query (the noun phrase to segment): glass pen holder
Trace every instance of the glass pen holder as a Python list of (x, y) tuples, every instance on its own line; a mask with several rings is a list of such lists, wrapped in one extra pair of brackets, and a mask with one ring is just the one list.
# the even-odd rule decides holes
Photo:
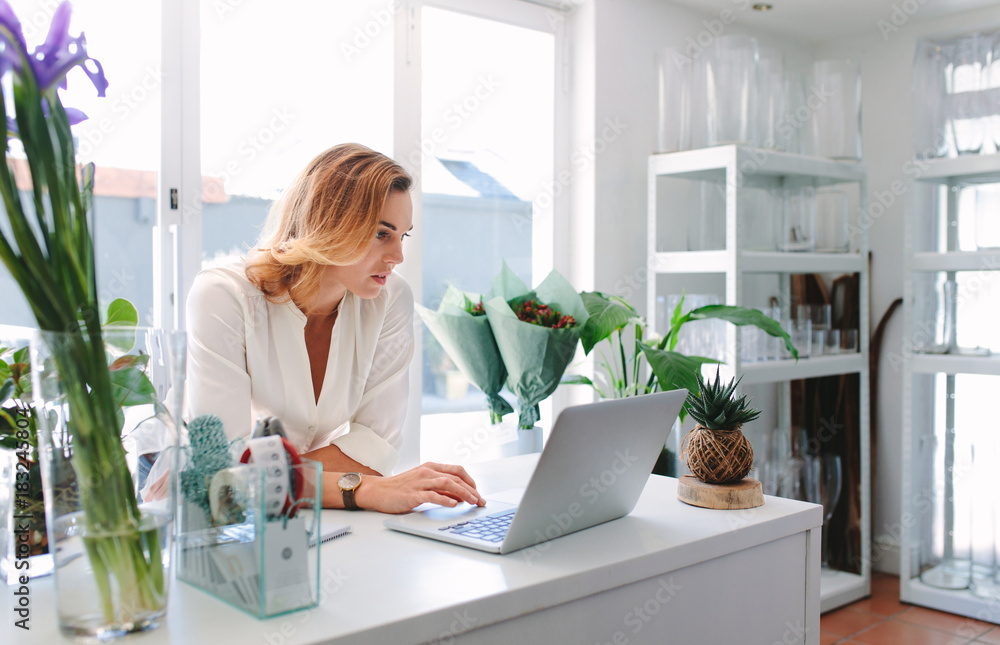
[(217, 598), (260, 619), (317, 606), (319, 597), (320, 549), (312, 547), (321, 524), (322, 464), (313, 460), (301, 459), (301, 463), (287, 464), (277, 474), (273, 467), (258, 467), (255, 463), (231, 466), (206, 473), (204, 468), (193, 468), (191, 460), (182, 468), (178, 496), (177, 575), (180, 580), (206, 591)]

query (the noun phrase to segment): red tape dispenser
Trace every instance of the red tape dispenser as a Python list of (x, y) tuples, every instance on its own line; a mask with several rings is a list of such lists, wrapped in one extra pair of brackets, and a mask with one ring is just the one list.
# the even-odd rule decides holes
[(278, 517), (286, 513), (293, 518), (295, 511), (296, 501), (300, 499), (304, 488), (304, 478), (296, 467), (303, 462), (295, 449), (283, 436), (274, 435), (249, 439), (246, 443), (247, 447), (241, 458), (241, 463), (253, 464), (264, 471), (264, 500), (266, 516), (270, 518)]

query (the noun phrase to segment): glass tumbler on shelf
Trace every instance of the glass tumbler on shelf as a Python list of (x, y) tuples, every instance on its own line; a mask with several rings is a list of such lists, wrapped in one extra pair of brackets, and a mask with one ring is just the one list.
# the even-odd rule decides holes
[(781, 214), (777, 207), (781, 201), (775, 200), (771, 190), (767, 188), (754, 186), (743, 186), (740, 190), (740, 200), (739, 218), (741, 229), (740, 240), (744, 250), (762, 252), (775, 251), (777, 232), (780, 226)]
[(786, 139), (779, 135), (777, 128), (778, 124), (787, 113), (784, 62), (783, 52), (777, 48), (760, 47), (758, 51), (757, 90), (759, 105), (758, 110), (757, 140), (758, 147), (775, 150), (785, 150)]
[(663, 48), (658, 53), (658, 81), (659, 99), (658, 152), (670, 152), (691, 149), (691, 134), (692, 66), (690, 59), (676, 48)]
[(816, 251), (827, 253), (844, 253), (850, 251), (848, 216), (849, 204), (847, 194), (838, 190), (822, 188), (816, 190)]
[(945, 354), (957, 347), (957, 295), (958, 285), (955, 280), (935, 281), (924, 282), (919, 288), (915, 288), (914, 317), (914, 347), (917, 352), (929, 354)]
[(918, 568), (920, 580), (928, 585), (944, 589), (966, 589), (971, 581), (971, 542), (968, 534), (971, 524), (971, 447), (964, 437), (959, 437), (954, 428), (941, 428), (922, 438), (919, 452), (921, 461), (918, 471), (924, 475), (918, 493), (922, 502), (916, 507), (922, 510), (918, 522), (919, 529)]
[(814, 62), (812, 78), (813, 87), (822, 97), (828, 97), (813, 113), (813, 136), (816, 155), (835, 159), (850, 160), (860, 160), (862, 155), (861, 130), (861, 71), (859, 62), (847, 60), (823, 60)]
[[(976, 203), (975, 210), (975, 240), (977, 249), (1000, 249), (1000, 183), (978, 185), (975, 190)], [(1000, 60), (995, 64), (1000, 69)], [(999, 50), (996, 55), (1000, 55)]]
[(958, 155), (979, 154), (983, 147), (985, 136), (985, 95), (983, 91), (983, 70), (985, 61), (983, 39), (980, 34), (971, 34), (955, 41), (952, 56), (948, 88), (948, 121)]
[(984, 75), (984, 82), (987, 88), (987, 127), (993, 140), (996, 150), (1000, 153), (1000, 29), (992, 34), (989, 41), (988, 67)]
[(970, 590), (975, 596), (990, 600), (1000, 600), (1000, 492), (1000, 453), (995, 432), (982, 432), (977, 435), (973, 447), (972, 493), (974, 497), (972, 503), (970, 536), (972, 541), (971, 548), (971, 571)]
[(758, 98), (757, 93), (757, 73), (758, 47), (756, 38), (745, 35), (725, 35), (717, 37), (705, 50), (708, 129), (708, 145), (731, 144), (753, 145), (756, 140)]
[(947, 126), (946, 110), (948, 98), (948, 73), (953, 47), (951, 43), (940, 43), (929, 41), (921, 41), (917, 43), (914, 64), (912, 93), (914, 102), (914, 127), (915, 155), (921, 159), (929, 159), (948, 156), (950, 132)]
[(809, 488), (817, 498), (808, 500), (823, 506), (823, 519), (821, 549), (821, 570), (830, 570), (829, 524), (840, 498), (843, 478), (841, 456), (833, 454), (822, 453), (816, 456), (806, 458), (813, 462), (809, 472), (811, 476), (815, 477), (818, 481)]
[(813, 252), (816, 244), (815, 233), (816, 212), (815, 207), (815, 188), (810, 185), (786, 187), (783, 191), (782, 229), (778, 241), (778, 247), (780, 251)]
[(699, 217), (694, 221), (688, 220), (688, 251), (702, 251), (721, 250), (725, 249), (726, 235), (726, 185), (720, 181), (702, 181), (700, 188), (701, 192)]

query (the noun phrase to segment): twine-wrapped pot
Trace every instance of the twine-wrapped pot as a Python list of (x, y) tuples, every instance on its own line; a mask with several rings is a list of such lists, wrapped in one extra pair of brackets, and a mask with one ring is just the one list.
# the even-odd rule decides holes
[(686, 435), (682, 447), (682, 456), (694, 476), (709, 484), (725, 484), (737, 482), (744, 478), (752, 468), (753, 460), (753, 450), (749, 440), (741, 433), (740, 426), (727, 430), (711, 430), (699, 424)]

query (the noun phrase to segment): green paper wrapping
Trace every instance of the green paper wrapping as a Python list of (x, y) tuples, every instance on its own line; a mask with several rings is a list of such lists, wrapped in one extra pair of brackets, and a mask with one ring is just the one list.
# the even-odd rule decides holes
[(466, 294), (450, 285), (437, 311), (415, 304), (416, 310), (428, 328), (455, 364), (470, 381), (487, 395), (491, 419), (496, 424), (504, 415), (514, 410), (499, 394), (507, 375), (505, 367), (491, 329), (490, 323), (486, 316), (473, 316), (465, 310)]
[[(518, 398), (520, 428), (531, 428), (539, 419), (538, 403), (550, 395), (559, 385), (566, 368), (575, 355), (576, 347), (588, 316), (583, 300), (564, 277), (556, 271), (551, 272), (533, 293), (504, 263), (501, 273), (494, 279), (489, 299), (484, 298), (484, 307), (500, 352), (508, 373), (506, 385)], [(519, 320), (511, 306), (532, 297), (565, 314), (573, 315), (577, 325), (570, 328), (552, 329)]]

